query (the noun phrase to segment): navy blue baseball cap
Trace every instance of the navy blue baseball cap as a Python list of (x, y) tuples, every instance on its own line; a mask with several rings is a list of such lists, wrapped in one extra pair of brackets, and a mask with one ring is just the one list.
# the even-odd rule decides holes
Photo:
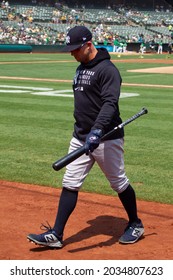
[(84, 26), (76, 26), (72, 28), (68, 31), (66, 38), (66, 46), (61, 50), (64, 52), (70, 52), (79, 48), (84, 45), (84, 44), (92, 39), (92, 34), (88, 28)]

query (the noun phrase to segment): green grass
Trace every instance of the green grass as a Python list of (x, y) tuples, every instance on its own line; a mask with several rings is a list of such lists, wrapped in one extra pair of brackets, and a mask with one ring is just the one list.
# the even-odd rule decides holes
[[(7, 79), (0, 79), (0, 129), (1, 133), (0, 142), (0, 179), (5, 180), (44, 185), (46, 186), (61, 187), (61, 183), (65, 169), (55, 172), (52, 168), (52, 163), (66, 154), (73, 129), (73, 98), (69, 97), (47, 96), (35, 95), (28, 93), (13, 93), (7, 92), (13, 88), (3, 88), (1, 85), (29, 87), (46, 87), (55, 90), (61, 90), (63, 89), (71, 91), (71, 83), (59, 82), (53, 81), (13, 80)], [(150, 112), (125, 127), (125, 161), (126, 171), (129, 178), (136, 191), (137, 198), (151, 201), (155, 201), (173, 204), (173, 196), (171, 196), (173, 184), (172, 174), (173, 142), (173, 128), (172, 124), (173, 116), (173, 89), (169, 88), (142, 87), (126, 86), (122, 85), (122, 92), (127, 92), (138, 93), (140, 96), (120, 99), (120, 105), (121, 115), (124, 120), (141, 110), (142, 107), (146, 107)], [(77, 64), (70, 55), (50, 54), (4, 54), (0, 56), (0, 76), (37, 78), (62, 79), (72, 80)], [(141, 63), (136, 64), (132, 61), (136, 56), (128, 56), (129, 63), (125, 63), (118, 61), (115, 63), (119, 69), (123, 79), (123, 83), (129, 83), (167, 85), (173, 85), (172, 74), (155, 74), (133, 73), (128, 72), (127, 70), (134, 69), (164, 66), (155, 62), (158, 57), (157, 55), (152, 55), (153, 60), (151, 64)], [(112, 195), (116, 195), (112, 190), (96, 164), (84, 183), (82, 191), (95, 192)], [(18, 62), (16, 65), (9, 62)], [(32, 62), (30, 65), (23, 62)], [(69, 63), (63, 61), (69, 60)], [(161, 57), (165, 58), (165, 54)]]

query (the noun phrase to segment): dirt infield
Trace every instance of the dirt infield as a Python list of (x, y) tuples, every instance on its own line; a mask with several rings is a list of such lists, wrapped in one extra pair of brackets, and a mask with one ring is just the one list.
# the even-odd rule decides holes
[(173, 66), (168, 66), (166, 67), (156, 67), (152, 68), (142, 69), (128, 70), (128, 72), (143, 73), (152, 73), (167, 74), (173, 74)]
[(51, 225), (53, 225), (60, 193), (60, 189), (35, 185), (30, 185), (4, 181), (0, 181), (1, 196), (0, 211), (1, 216), (0, 247), (0, 260), (55, 260), (59, 259), (64, 260), (135, 260), (133, 259), (142, 260), (173, 260), (172, 238), (173, 226), (173, 209), (172, 205), (168, 205), (150, 202), (138, 201), (139, 214), (142, 219), (145, 226), (145, 233), (143, 239), (136, 243), (131, 245), (122, 245), (117, 242), (127, 223), (127, 217), (117, 197), (92, 194), (81, 192), (76, 209), (70, 218), (66, 227), (64, 237), (64, 247), (60, 250), (54, 250), (40, 247), (28, 242), (26, 238), (28, 233), (40, 233), (40, 224), (48, 220)]

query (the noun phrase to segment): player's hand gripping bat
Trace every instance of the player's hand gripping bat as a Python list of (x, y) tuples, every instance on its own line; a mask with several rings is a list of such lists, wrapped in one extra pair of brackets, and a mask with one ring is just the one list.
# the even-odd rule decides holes
[[(83, 146), (70, 153), (66, 155), (62, 158), (56, 161), (52, 164), (53, 169), (56, 171), (58, 171), (67, 165), (81, 156), (85, 153), (85, 145), (83, 145)], [(101, 141), (105, 140), (108, 136), (112, 135), (115, 131), (120, 129), (124, 127), (126, 125), (130, 123), (141, 116), (148, 113), (148, 110), (145, 108), (142, 109), (142, 110), (128, 119), (123, 122), (113, 129), (106, 134), (102, 136)]]

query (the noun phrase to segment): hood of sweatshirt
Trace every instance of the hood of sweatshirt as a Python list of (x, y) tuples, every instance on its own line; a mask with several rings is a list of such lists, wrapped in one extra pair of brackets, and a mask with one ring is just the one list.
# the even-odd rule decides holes
[(110, 60), (110, 56), (107, 50), (105, 49), (107, 48), (99, 48), (97, 49), (98, 51), (94, 59), (93, 59), (87, 63), (86, 64), (82, 63), (81, 62), (81, 66), (84, 66), (86, 68), (91, 68), (96, 65), (100, 62), (107, 59)]

